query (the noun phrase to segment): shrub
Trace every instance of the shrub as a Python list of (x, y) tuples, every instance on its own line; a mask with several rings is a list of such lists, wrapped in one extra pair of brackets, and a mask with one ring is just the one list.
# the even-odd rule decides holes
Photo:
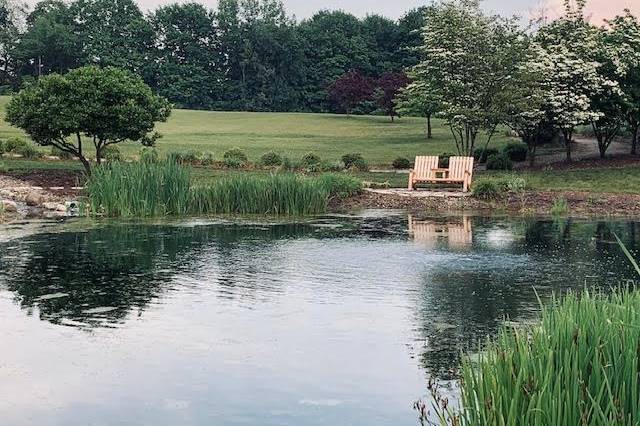
[(26, 143), (14, 148), (12, 152), (21, 156), (26, 159), (37, 159), (42, 157), (42, 153), (36, 149), (33, 145)]
[(232, 149), (228, 150), (223, 154), (223, 159), (226, 165), (227, 160), (232, 160), (231, 162), (235, 164), (245, 165), (248, 161), (248, 157), (241, 149), (237, 148)]
[(273, 167), (280, 166), (283, 164), (283, 160), (281, 156), (278, 154), (274, 152), (268, 152), (264, 154), (263, 154), (260, 161), (263, 166), (269, 167)]
[(116, 145), (110, 145), (105, 147), (102, 151), (102, 157), (105, 161), (110, 162), (119, 162), (125, 160), (120, 150)]
[(350, 154), (346, 154), (341, 157), (341, 159), (346, 169), (350, 169), (354, 168), (360, 171), (367, 171), (368, 167), (366, 162), (360, 153), (351, 153)]
[(240, 159), (232, 157), (228, 158), (225, 158), (223, 161), (224, 165), (229, 168), (233, 169), (237, 169), (242, 168), (245, 164)]
[(0, 156), (6, 152), (5, 149), (5, 144), (4, 140), (0, 139)]
[(486, 200), (490, 200), (499, 198), (502, 192), (502, 191), (497, 182), (493, 180), (484, 179), (480, 179), (473, 183), (472, 188), (472, 195), (477, 198)]
[(213, 154), (209, 152), (205, 152), (194, 150), (190, 150), (186, 152), (173, 152), (169, 154), (168, 158), (175, 162), (179, 164), (204, 165), (208, 165), (213, 164), (214, 160)]
[(489, 148), (485, 149), (481, 148), (476, 148), (474, 151), (474, 156), (475, 160), (479, 163), (483, 163), (487, 162), (488, 157), (495, 154), (499, 154), (501, 152), (494, 148)]
[(467, 425), (520, 424), (527, 425), (617, 425), (636, 424), (640, 410), (637, 351), (640, 346), (640, 327), (635, 326), (640, 322), (640, 292), (630, 289), (615, 290), (609, 295), (587, 291), (581, 296), (571, 293), (561, 299), (554, 299), (549, 307), (543, 307), (539, 324), (517, 326), (503, 324), (496, 338), (489, 341), (477, 360), (464, 359), (460, 384), (462, 410), (452, 415), (458, 419), (452, 424)]
[(513, 166), (512, 162), (506, 155), (502, 154), (492, 154), (487, 158), (486, 165), (487, 170), (512, 170)]
[(5, 152), (10, 153), (18, 153), (15, 151), (29, 146), (28, 142), (22, 138), (13, 137), (5, 140), (3, 146)]
[(407, 169), (411, 168), (412, 164), (410, 160), (404, 157), (397, 157), (392, 163), (392, 167), (395, 169)]
[(301, 159), (300, 164), (302, 167), (310, 169), (311, 168), (319, 168), (320, 165), (322, 161), (320, 157), (316, 154), (312, 153), (308, 153), (304, 155), (303, 155)]
[(528, 150), (526, 144), (522, 143), (510, 143), (503, 148), (503, 154), (507, 156), (511, 161), (518, 162), (525, 161), (527, 157)]
[(141, 149), (139, 157), (139, 161), (145, 163), (155, 163), (159, 161), (159, 155), (156, 149), (152, 147), (143, 147), (145, 148)]
[(66, 151), (64, 151), (54, 146), (54, 147), (51, 148), (51, 155), (59, 158), (63, 160), (69, 160), (74, 158), (73, 154)]
[(344, 170), (345, 168), (344, 164), (341, 162), (322, 161), (319, 167), (319, 171), (328, 172), (339, 172)]
[(457, 154), (447, 153), (441, 153), (439, 157), (439, 167), (442, 168), (447, 168), (449, 167), (449, 163), (450, 157), (454, 156)]

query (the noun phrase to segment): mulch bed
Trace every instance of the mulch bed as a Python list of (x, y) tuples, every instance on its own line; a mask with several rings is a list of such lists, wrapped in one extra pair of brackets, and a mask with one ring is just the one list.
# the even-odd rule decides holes
[(640, 156), (625, 155), (602, 159), (598, 158), (584, 159), (569, 163), (565, 161), (556, 162), (548, 164), (536, 165), (534, 167), (530, 167), (527, 165), (518, 169), (521, 170), (543, 170), (547, 169), (560, 170), (595, 169), (602, 168), (612, 168), (630, 166), (640, 166)]
[(493, 212), (499, 211), (517, 214), (534, 214), (545, 215), (549, 214), (556, 199), (562, 197), (566, 199), (570, 215), (603, 216), (633, 216), (640, 215), (640, 195), (622, 194), (600, 194), (584, 192), (576, 192), (532, 191), (519, 196), (515, 196), (498, 200), (481, 200), (470, 197), (460, 198), (417, 198), (387, 194), (382, 194), (367, 192), (351, 198), (332, 200), (329, 207), (331, 211), (340, 212), (362, 208), (379, 209), (402, 209), (412, 211), (423, 211), (446, 212), (458, 211)]
[(32, 186), (36, 186), (45, 188), (56, 187), (64, 187), (64, 190), (56, 190), (56, 194), (63, 195), (76, 195), (80, 191), (71, 189), (73, 187), (84, 186), (86, 178), (84, 174), (78, 171), (58, 170), (15, 170), (4, 173), (7, 176), (22, 180)]

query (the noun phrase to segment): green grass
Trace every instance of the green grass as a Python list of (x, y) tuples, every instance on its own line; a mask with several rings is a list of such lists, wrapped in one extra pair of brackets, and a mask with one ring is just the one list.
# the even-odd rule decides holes
[(334, 196), (342, 197), (354, 194), (361, 190), (361, 181), (343, 174), (326, 174), (310, 177), (288, 173), (277, 173), (260, 175), (247, 173), (229, 174), (208, 180), (192, 181), (191, 168), (179, 165), (170, 159), (157, 162), (116, 163), (95, 168), (87, 184), (91, 214), (113, 217), (146, 217), (221, 214), (302, 215), (325, 213), (330, 198)]
[[(184, 110), (174, 110), (168, 122), (158, 124), (157, 129), (164, 137), (158, 141), (157, 147), (161, 154), (177, 151), (211, 151), (219, 161), (226, 150), (237, 147), (245, 151), (251, 161), (258, 161), (264, 153), (273, 151), (297, 160), (308, 152), (316, 152), (323, 160), (338, 161), (344, 153), (361, 152), (368, 164), (389, 166), (394, 159), (400, 156), (412, 158), (419, 154), (437, 154), (456, 151), (448, 128), (439, 120), (434, 121), (432, 141), (424, 137), (424, 119), (405, 117), (392, 124), (388, 117), (374, 116), (351, 116), (327, 114), (224, 112)], [(17, 136), (23, 134), (2, 120), (8, 97), (0, 97), (0, 137)], [(130, 143), (119, 144), (125, 157), (138, 154), (141, 145)], [(496, 147), (513, 140), (500, 133), (494, 137)]]
[(581, 297), (571, 294), (543, 310), (540, 324), (530, 327), (503, 327), (496, 340), (490, 342), (478, 361), (466, 360), (463, 366), (461, 384), (463, 412), (455, 413), (448, 409), (439, 409), (443, 424), (453, 424), (451, 416), (456, 417), (459, 425), (543, 425), (547, 426), (578, 425), (635, 425), (640, 419), (640, 373), (638, 355), (640, 344), (640, 293), (633, 291), (617, 291), (610, 295), (585, 292)]

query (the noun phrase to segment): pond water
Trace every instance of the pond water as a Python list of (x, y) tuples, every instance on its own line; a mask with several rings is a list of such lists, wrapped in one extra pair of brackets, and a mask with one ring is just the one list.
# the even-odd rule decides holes
[(614, 230), (632, 250), (640, 247), (640, 224), (629, 221), (561, 220), (525, 218), (445, 217), (413, 217), (401, 212), (368, 211), (358, 215), (321, 217), (295, 223), (210, 221), (171, 223), (87, 223), (76, 220), (21, 237), (11, 228), (0, 228), (0, 412), (1, 424), (18, 425), (417, 425), (412, 403), (426, 395), (427, 378), (454, 379), (461, 349), (474, 349), (504, 321), (529, 321), (535, 318), (539, 307), (533, 287), (547, 301), (552, 292), (595, 286), (608, 288), (635, 276), (613, 239)]

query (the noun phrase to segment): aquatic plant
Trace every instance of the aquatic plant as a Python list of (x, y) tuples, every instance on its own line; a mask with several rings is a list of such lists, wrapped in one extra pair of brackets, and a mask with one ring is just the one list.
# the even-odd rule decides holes
[(559, 197), (554, 199), (552, 204), (550, 210), (551, 215), (556, 216), (563, 216), (569, 213), (569, 206), (565, 197)]
[(170, 159), (156, 162), (142, 162), (126, 163), (116, 162), (95, 168), (87, 183), (87, 189), (89, 196), (90, 211), (94, 214), (100, 214), (108, 216), (137, 217), (187, 214), (190, 209), (190, 199), (191, 183), (189, 169), (180, 165)]
[[(574, 425), (636, 425), (640, 420), (640, 366), (638, 356), (640, 345), (640, 292), (627, 288), (607, 294), (587, 290), (580, 296), (572, 292), (561, 299), (554, 299), (550, 306), (542, 307), (541, 322), (534, 326), (503, 326), (496, 339), (488, 341), (477, 362), (468, 356), (463, 362), (461, 381), (461, 409), (452, 408), (447, 399), (442, 397), (434, 381), (429, 383), (433, 398), (436, 417), (441, 424), (470, 425), (540, 425), (551, 426)], [(429, 409), (422, 401), (416, 404), (423, 425), (427, 421)], [(618, 239), (624, 253), (640, 277), (640, 266)]]
[(189, 169), (178, 164), (172, 158), (158, 162), (116, 163), (97, 168), (87, 185), (92, 213), (110, 216), (158, 216), (200, 214), (256, 214), (279, 215), (305, 215), (325, 212), (330, 198), (353, 195), (362, 189), (362, 182), (350, 176), (339, 174), (327, 174), (307, 177), (289, 173), (276, 173), (266, 176), (245, 173), (221, 177), (202, 185), (192, 186)]

